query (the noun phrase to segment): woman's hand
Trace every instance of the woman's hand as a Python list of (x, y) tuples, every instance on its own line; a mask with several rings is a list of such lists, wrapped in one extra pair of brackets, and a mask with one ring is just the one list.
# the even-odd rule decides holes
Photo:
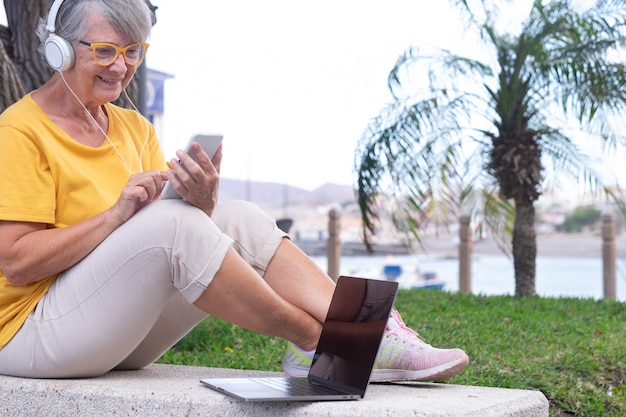
[(203, 149), (199, 143), (195, 142), (191, 144), (191, 149), (198, 163), (188, 154), (180, 149), (176, 154), (178, 158), (170, 160), (172, 169), (167, 172), (167, 177), (171, 184), (184, 200), (193, 205), (201, 209), (210, 216), (212, 213), (217, 202), (219, 185), (219, 173), (222, 157), (222, 145), (219, 146), (212, 160)]
[(119, 198), (115, 204), (110, 210), (115, 219), (121, 223), (125, 222), (135, 214), (139, 210), (151, 202), (159, 198), (162, 189), (167, 179), (166, 173), (161, 171), (154, 170), (132, 175), (129, 179), (127, 184), (122, 190)]

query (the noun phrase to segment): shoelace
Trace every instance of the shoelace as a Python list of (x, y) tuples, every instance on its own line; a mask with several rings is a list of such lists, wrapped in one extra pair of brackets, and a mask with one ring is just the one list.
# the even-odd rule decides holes
[[(425, 344), (425, 339), (420, 335), (412, 329), (407, 326), (397, 311), (398, 310), (393, 309), (391, 313), (391, 319), (387, 326), (387, 335), (393, 335), (396, 339), (401, 341), (405, 343), (410, 343), (412, 347), (415, 343), (415, 337), (420, 340)], [(397, 323), (394, 327), (392, 323), (392, 320)]]

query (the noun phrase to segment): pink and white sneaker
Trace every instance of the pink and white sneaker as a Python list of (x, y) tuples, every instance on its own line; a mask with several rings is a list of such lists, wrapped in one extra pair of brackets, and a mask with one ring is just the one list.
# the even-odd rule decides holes
[(458, 374), (468, 366), (469, 358), (463, 350), (457, 348), (451, 349), (443, 349), (435, 348), (425, 342), (423, 338), (413, 330), (406, 326), (397, 310), (393, 308), (391, 313), (377, 358), (371, 380), (378, 381), (410, 380), (419, 381), (437, 381), (449, 378)]
[[(441, 349), (435, 348), (428, 344), (413, 330), (406, 326), (397, 310), (393, 308), (391, 313), (371, 378), (371, 382), (408, 380), (419, 381), (439, 381), (457, 375), (469, 365), (469, 358), (463, 350), (457, 348), (451, 349)], [(306, 377), (312, 362), (314, 351), (303, 351), (296, 346), (289, 342), (285, 356), (282, 361), (282, 365), (284, 372), (291, 376), (300, 377)]]

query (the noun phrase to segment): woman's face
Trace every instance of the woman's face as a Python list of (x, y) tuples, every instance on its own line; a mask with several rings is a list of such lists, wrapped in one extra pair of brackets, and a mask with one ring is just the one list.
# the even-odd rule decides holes
[[(92, 50), (89, 46), (76, 42), (74, 46), (75, 54), (75, 66), (67, 72), (72, 72), (72, 80), (71, 84), (85, 106), (93, 105), (97, 106), (116, 100), (131, 80), (137, 69), (135, 65), (126, 65), (123, 54), (119, 54), (115, 61), (107, 66), (101, 66), (95, 62)], [(87, 31), (80, 40), (85, 42), (92, 43), (104, 42), (113, 44), (122, 48), (133, 42), (120, 36), (103, 16), (96, 13), (90, 13), (87, 17)]]

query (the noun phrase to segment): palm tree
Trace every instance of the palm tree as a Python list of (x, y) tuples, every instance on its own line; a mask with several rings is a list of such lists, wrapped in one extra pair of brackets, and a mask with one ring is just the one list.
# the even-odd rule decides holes
[(593, 191), (606, 193), (622, 205), (625, 199), (601, 175), (577, 144), (581, 137), (610, 151), (621, 145), (626, 137), (623, 120), (626, 103), (626, 72), (619, 55), (625, 43), (626, 0), (600, 0), (583, 9), (576, 8), (570, 0), (533, 1), (529, 14), (516, 35), (498, 30), (498, 9), (483, 0), (477, 10), (464, 0), (457, 0), (453, 2), (467, 20), (466, 27), (478, 35), (484, 58), (478, 59), (440, 50), (428, 52), (412, 47), (399, 57), (388, 78), (393, 100), (370, 123), (358, 145), (355, 160), (358, 201), (362, 215), (364, 240), (367, 244), (375, 232), (382, 200), (389, 204), (396, 226), (419, 240), (424, 227), (434, 220), (447, 221), (464, 213), (489, 230), (513, 257), (516, 295), (535, 295), (536, 252), (535, 203), (546, 187), (557, 183), (562, 174), (582, 182)]

